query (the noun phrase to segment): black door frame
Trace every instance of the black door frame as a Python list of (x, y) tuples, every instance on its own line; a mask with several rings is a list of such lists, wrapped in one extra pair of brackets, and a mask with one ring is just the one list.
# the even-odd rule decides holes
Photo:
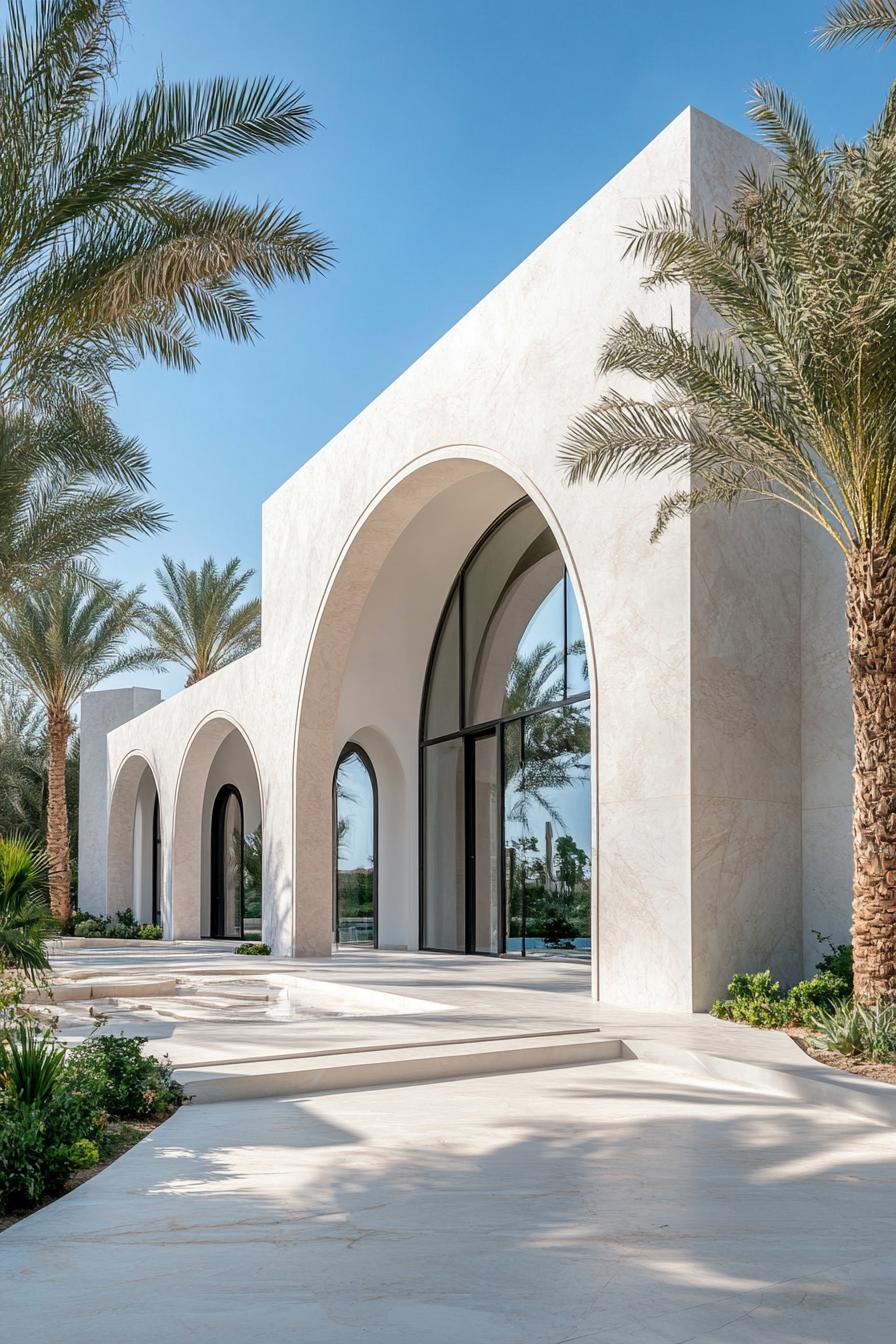
[[(243, 939), (244, 869), (245, 825), (242, 798), (237, 787), (229, 783), (222, 786), (215, 798), (212, 813), (211, 834), (210, 893), (210, 909), (209, 936), (213, 938), (239, 941)], [(227, 934), (220, 931), (223, 921), (224, 842), (223, 827), (227, 804), (231, 796), (235, 797), (239, 805), (240, 823), (239, 908), (239, 934)]]
[(477, 742), (490, 739), (494, 745), (495, 762), (496, 796), (495, 800), (497, 837), (499, 846), (503, 845), (501, 806), (499, 802), (501, 779), (501, 762), (498, 753), (501, 733), (497, 724), (468, 734), (464, 738), (464, 829), (466, 862), (465, 883), (465, 953), (469, 955), (500, 956), (503, 950), (503, 907), (501, 870), (504, 864), (499, 864), (498, 881), (498, 937), (495, 951), (484, 952), (476, 947), (477, 914), (476, 823), (475, 807), (476, 797), (476, 778), (474, 765)]
[(161, 866), (160, 861), (161, 839), (159, 797), (156, 790), (153, 809), (152, 833), (151, 922), (155, 925), (161, 925), (161, 897), (160, 888)]

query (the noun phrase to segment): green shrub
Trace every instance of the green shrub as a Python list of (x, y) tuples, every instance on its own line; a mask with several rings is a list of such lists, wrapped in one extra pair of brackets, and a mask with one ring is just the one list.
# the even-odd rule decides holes
[[(50, 1076), (36, 1066), (29, 1071), (22, 1063), (14, 1085), (8, 1062), (0, 1088), (0, 1214), (30, 1207), (61, 1191), (73, 1172), (114, 1154), (120, 1146), (119, 1136), (108, 1123), (121, 1118), (142, 1119), (161, 1116), (182, 1101), (182, 1088), (172, 1080), (170, 1064), (142, 1054), (145, 1039), (104, 1036), (92, 1037), (66, 1055), (51, 1036), (25, 1024), (46, 1057), (63, 1057)], [(14, 1035), (5, 1048), (4, 1060), (17, 1049)]]
[(52, 1098), (60, 1078), (66, 1056), (65, 1049), (57, 1044), (51, 1033), (36, 1027), (34, 1023), (22, 1020), (0, 1042), (0, 1084), (13, 1101), (24, 1106), (45, 1108)]
[(770, 970), (759, 972), (734, 975), (728, 987), (730, 998), (725, 1001), (716, 1001), (710, 1010), (713, 1016), (762, 1028), (774, 1028), (786, 1025), (790, 1019), (788, 1002), (781, 995), (779, 982), (772, 981)]
[(800, 982), (790, 990), (787, 999), (792, 1021), (796, 1024), (805, 1024), (816, 1008), (829, 1008), (850, 995), (850, 988), (846, 979), (829, 971), (825, 971), (808, 980)]
[(77, 1140), (68, 1147), (68, 1153), (73, 1169), (78, 1170), (84, 1169), (97, 1164), (100, 1160), (100, 1149), (94, 1141), (86, 1138), (82, 1138)]
[(780, 983), (772, 980), (770, 971), (734, 975), (728, 987), (730, 999), (715, 1002), (710, 1011), (715, 1017), (740, 1022), (763, 1028), (778, 1028), (789, 1025), (801, 1025), (820, 1008), (830, 1008), (850, 994), (850, 984), (845, 978), (830, 971), (822, 972), (811, 979), (799, 982), (786, 995), (781, 992)]
[(844, 980), (847, 985), (847, 994), (851, 994), (853, 989), (853, 949), (851, 944), (843, 944), (835, 945), (830, 938), (822, 934), (817, 930), (812, 930), (820, 944), (826, 944), (830, 950), (822, 956), (815, 969), (821, 973), (830, 973)]
[(106, 936), (107, 924), (101, 923), (92, 917), (78, 918), (73, 927), (73, 935), (79, 937), (101, 937)]
[(152, 940), (161, 939), (163, 935), (161, 927), (153, 924), (143, 924), (136, 920), (130, 908), (116, 913), (114, 919), (104, 916), (96, 916), (80, 911), (75, 918), (73, 933), (77, 936), (131, 939), (138, 938)]
[(894, 1062), (896, 1058), (896, 1004), (882, 1000), (875, 1005), (863, 1005), (850, 1000), (844, 1000), (828, 1008), (817, 1008), (808, 1020), (813, 1033), (809, 1040), (816, 1048), (835, 1052), (845, 1056), (858, 1057), (874, 1062)]
[(262, 942), (251, 942), (238, 945), (235, 949), (235, 954), (250, 955), (262, 955), (266, 956), (271, 955), (271, 950), (270, 946)]
[(147, 1118), (161, 1115), (181, 1102), (184, 1091), (172, 1078), (173, 1069), (169, 1062), (142, 1053), (147, 1038), (104, 1035), (91, 1038), (72, 1050), (66, 1069), (65, 1084), (77, 1095), (83, 1096), (95, 1110), (104, 1113), (110, 1120)]

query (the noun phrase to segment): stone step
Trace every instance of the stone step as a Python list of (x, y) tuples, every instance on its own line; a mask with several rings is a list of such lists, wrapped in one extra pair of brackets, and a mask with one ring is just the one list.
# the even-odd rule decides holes
[(293, 1096), (524, 1071), (618, 1059), (627, 1054), (620, 1040), (603, 1036), (596, 1030), (538, 1036), (516, 1036), (436, 1045), (420, 1044), (387, 1049), (358, 1050), (178, 1069), (174, 1075), (194, 1102), (202, 1103), (277, 1096)]

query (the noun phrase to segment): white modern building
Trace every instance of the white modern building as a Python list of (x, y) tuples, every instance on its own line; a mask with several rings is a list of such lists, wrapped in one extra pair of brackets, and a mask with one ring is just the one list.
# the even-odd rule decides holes
[(755, 505), (676, 522), (656, 546), (648, 538), (666, 478), (567, 487), (556, 456), (569, 421), (599, 391), (594, 367), (606, 333), (627, 311), (689, 331), (712, 318), (686, 287), (657, 294), (641, 289), (638, 265), (622, 259), (621, 229), (661, 196), (683, 192), (697, 212), (727, 200), (740, 169), (763, 153), (753, 142), (689, 108), (263, 505), (263, 639), (258, 651), (163, 702), (150, 690), (96, 692), (82, 703), (79, 903), (86, 910), (131, 908), (145, 921), (157, 914), (168, 938), (262, 936), (278, 954), (329, 956), (337, 940), (469, 955), (591, 956), (596, 994), (613, 1003), (661, 1009), (704, 1010), (736, 970), (767, 967), (791, 981), (816, 962), (815, 930), (845, 938), (849, 924), (851, 745), (841, 563), (836, 552), (792, 510)]

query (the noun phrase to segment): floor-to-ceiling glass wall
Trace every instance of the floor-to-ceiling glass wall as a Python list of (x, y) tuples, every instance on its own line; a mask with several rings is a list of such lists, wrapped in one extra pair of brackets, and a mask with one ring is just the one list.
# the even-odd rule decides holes
[(371, 763), (365, 752), (354, 743), (349, 743), (340, 756), (334, 779), (335, 856), (334, 909), (335, 941), (341, 945), (376, 945), (377, 857), (377, 798), (375, 777)]
[(589, 671), (580, 617), (557, 543), (535, 504), (523, 500), (496, 522), (467, 560), (449, 596), (430, 660), (421, 729), (421, 946), (431, 950), (589, 957), (591, 942), (591, 816)]

